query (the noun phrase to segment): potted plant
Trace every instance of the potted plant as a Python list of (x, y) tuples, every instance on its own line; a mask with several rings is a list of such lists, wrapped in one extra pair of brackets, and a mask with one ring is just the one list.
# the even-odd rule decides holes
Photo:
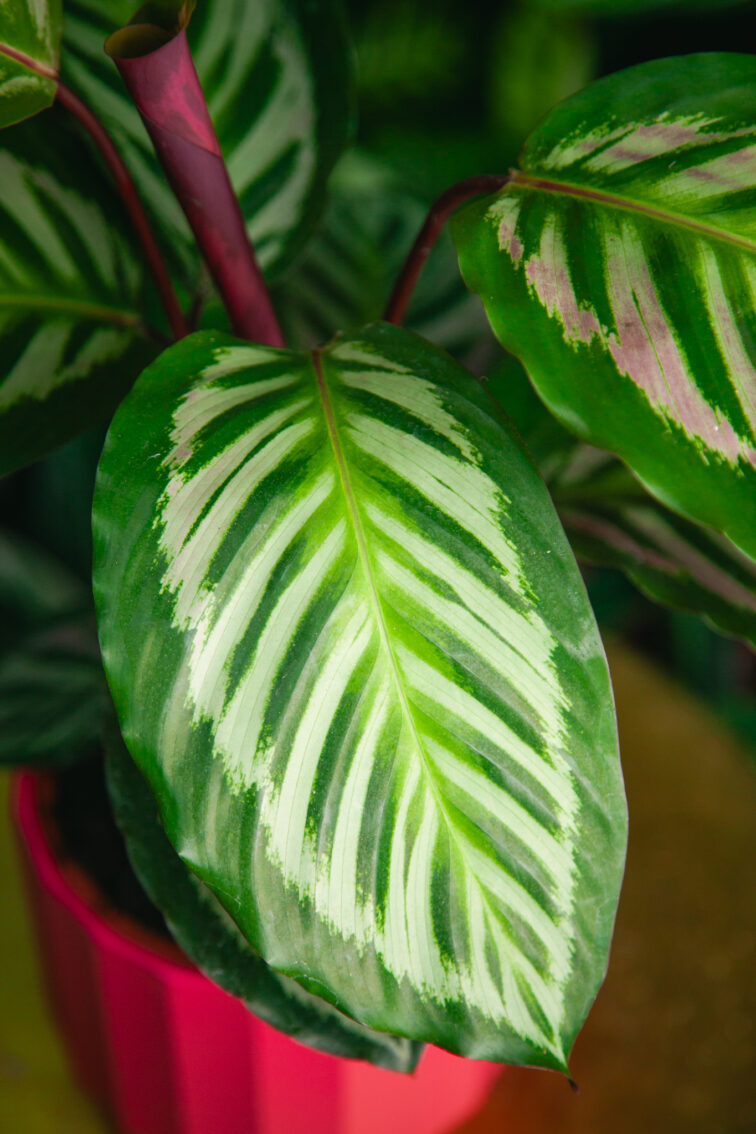
[[(90, 877), (60, 864), (62, 788), (47, 780), (20, 780), (16, 812), (29, 846), (39, 920), (50, 925), (57, 1005), (85, 1082), (128, 1132), (205, 1129), (212, 1085), (239, 1083), (222, 1129), (348, 1128), (346, 1096), (365, 1134), (368, 1109), (382, 1126), (393, 1098), (409, 1129), (441, 1132), (484, 1092), (497, 1064), (523, 1064), (568, 1073), (569, 1051), (604, 976), (625, 854), (626, 815), (607, 662), (573, 552), (621, 566), (657, 599), (697, 610), (725, 631), (753, 640), (754, 521), (753, 180), (755, 57), (720, 53), (661, 58), (600, 79), (553, 109), (528, 137), (517, 167), (459, 181), (434, 204), (397, 278), (382, 320), (360, 326), (348, 273), (338, 327), (327, 307), (339, 225), (368, 207), (379, 257), (397, 231), (387, 176), (365, 159), (341, 169), (334, 210), (295, 266), (323, 206), (326, 181), (351, 132), (349, 46), (334, 2), (155, 2), (143, 6), (13, 1), (0, 14), (0, 124), (9, 126), (2, 155), (7, 372), (0, 388), (2, 472), (18, 468), (105, 418), (110, 421), (93, 495), (94, 587), (102, 668), (85, 597), (44, 563), (15, 573), (37, 598), (33, 629), (0, 675), (12, 689), (44, 680), (60, 693), (59, 712), (22, 729), (17, 759), (61, 761), (94, 745), (105, 751), (109, 794), (136, 873), (185, 954), (236, 999), (217, 993), (154, 928), (125, 925)], [(441, 324), (441, 345), (402, 326), (428, 254), (450, 216), (462, 275), (507, 353), (494, 353), (476, 314)], [(422, 1117), (412, 1114), (408, 1082), (424, 1044)], [(463, 302), (441, 254), (431, 287)], [(292, 1076), (318, 1085), (320, 1105), (287, 1089)], [(486, 367), (482, 382), (459, 359)]]

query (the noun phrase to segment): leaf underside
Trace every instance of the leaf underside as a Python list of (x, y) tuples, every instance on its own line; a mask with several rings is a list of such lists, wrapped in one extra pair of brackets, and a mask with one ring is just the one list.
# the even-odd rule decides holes
[(405, 331), (378, 324), (313, 356), (246, 345), (206, 332), (175, 346), (142, 376), (114, 420), (100, 467), (95, 503), (95, 582), (103, 655), (126, 743), (158, 798), (163, 824), (178, 853), (215, 894), (265, 961), (365, 1024), (475, 1057), (561, 1067), (603, 975), (624, 857), (625, 810), (606, 662), (576, 566), (538, 474), (509, 430), (489, 416), (489, 401), (472, 377), (442, 352)]
[(536, 388), (551, 410), (579, 437), (619, 455), (662, 502), (690, 518), (719, 529), (751, 556), (756, 555), (756, 56), (692, 55), (645, 64), (600, 81), (555, 109), (527, 141), (520, 170), (502, 195), (472, 204), (457, 217), (452, 228), (466, 282), (483, 297), (491, 324), (504, 345), (522, 359)]

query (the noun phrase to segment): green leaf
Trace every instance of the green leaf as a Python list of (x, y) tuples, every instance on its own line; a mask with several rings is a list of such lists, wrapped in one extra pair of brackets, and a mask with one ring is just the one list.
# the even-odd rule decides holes
[(553, 106), (586, 85), (595, 75), (596, 45), (588, 25), (556, 12), (544, 12), (529, 4), (505, 8), (493, 31), (492, 57), (490, 68), (491, 112), (499, 137), (519, 148), (523, 139)]
[[(19, 122), (52, 105), (57, 94), (57, 83), (54, 76), (58, 68), (62, 23), (61, 0), (4, 0), (0, 5), (0, 128)], [(39, 74), (24, 62), (7, 54), (6, 47), (23, 55), (46, 71), (50, 72), (49, 76)]]
[(490, 402), (473, 377), (441, 351), (409, 332), (378, 323), (312, 356), (247, 345), (213, 333), (196, 334), (170, 350), (142, 376), (114, 419), (99, 470), (94, 504), (95, 584), (103, 656), (126, 743), (156, 794), (165, 828), (178, 853), (217, 896), (265, 961), (367, 1025), (472, 1056), (561, 1067), (604, 973), (624, 854), (625, 810), (606, 662), (580, 577), (540, 477), (508, 428), (489, 417)]
[(87, 617), (77, 617), (30, 636), (0, 657), (0, 765), (51, 765), (83, 758), (100, 742), (103, 723), (110, 701), (97, 643), (94, 620), (91, 614)]
[[(328, 175), (350, 132), (350, 50), (337, 0), (202, 0), (188, 25), (187, 35), (218, 137), (261, 265), (270, 276), (288, 264), (310, 232), (322, 205)], [(134, 0), (73, 0), (66, 4), (63, 64), (71, 85), (97, 111), (116, 140), (169, 251), (176, 256), (192, 283), (201, 268), (187, 223), (154, 156), (146, 131), (103, 45), (107, 36), (131, 18)]]
[(0, 765), (41, 765), (58, 764), (83, 757), (98, 740), (109, 696), (100, 658), (90, 589), (51, 553), (16, 533), (0, 529)]
[(108, 788), (116, 820), (125, 840), (132, 866), (150, 899), (161, 911), (177, 943), (207, 976), (229, 993), (243, 1000), (251, 1011), (271, 1025), (309, 1046), (346, 1058), (360, 1058), (393, 1070), (412, 1072), (422, 1051), (416, 1044), (372, 1031), (339, 1012), (321, 999), (304, 991), (298, 983), (274, 971), (252, 950), (212, 892), (190, 872), (173, 849), (161, 825), (155, 800), (115, 728), (108, 738), (106, 766)]
[(129, 230), (113, 192), (87, 151), (53, 110), (43, 117), (5, 131), (0, 150), (0, 392), (0, 475), (15, 469), (87, 429), (114, 409), (139, 371), (156, 354), (157, 347), (146, 336), (140, 313), (143, 305), (142, 268), (135, 256)]
[[(387, 166), (360, 153), (351, 153), (338, 165), (330, 186), (330, 198), (322, 224), (295, 267), (287, 273), (274, 296), (289, 344), (315, 348), (340, 331), (349, 331), (380, 318), (406, 256), (427, 215), (429, 205), (397, 185), (397, 178)], [(413, 296), (406, 325), (466, 362), (498, 352), (479, 300), (468, 292), (460, 278), (455, 253), (447, 233), (443, 233), (433, 250)]]
[(11, 626), (24, 630), (41, 627), (56, 619), (67, 617), (91, 607), (91, 597), (87, 586), (82, 582), (54, 556), (28, 539), (6, 529), (0, 528), (0, 622), (2, 646), (7, 648), (13, 636)]
[(756, 645), (756, 563), (718, 532), (682, 518), (652, 499), (612, 455), (580, 443), (549, 487), (575, 553), (582, 561), (621, 569), (647, 596), (666, 605), (700, 614), (718, 630)]
[(537, 5), (548, 13), (563, 13), (573, 15), (594, 15), (598, 17), (613, 17), (643, 16), (657, 12), (684, 13), (689, 14), (695, 12), (703, 13), (709, 11), (717, 13), (722, 10), (752, 4), (754, 0), (536, 0)]
[(522, 154), (522, 169), (501, 195), (472, 204), (455, 218), (453, 232), (466, 282), (483, 297), (490, 321), (502, 344), (522, 359), (539, 394), (558, 418), (581, 438), (619, 455), (662, 502), (692, 519), (716, 527), (750, 555), (756, 555), (756, 59), (755, 55), (691, 55), (645, 64), (596, 83), (557, 108), (531, 136)]

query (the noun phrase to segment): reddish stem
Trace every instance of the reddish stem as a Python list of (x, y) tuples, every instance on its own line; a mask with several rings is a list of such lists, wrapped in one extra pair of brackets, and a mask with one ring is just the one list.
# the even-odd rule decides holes
[(54, 70), (9, 46), (0, 43), (0, 52), (16, 60), (34, 72), (57, 83), (57, 99), (79, 122), (94, 141), (111, 173), (141, 245), (145, 258), (154, 279), (175, 340), (183, 337), (189, 332), (169, 274), (151, 229), (133, 180), (120, 154), (106, 130), (94, 114), (58, 77)]
[(242, 337), (267, 345), (284, 346), (283, 337), (245, 226), (239, 203), (233, 190), (184, 32), (180, 32), (171, 41), (141, 57), (120, 57), (113, 42), (111, 52), (148, 132), (161, 164), (190, 225), (229, 314), (233, 330)]
[(511, 175), (480, 175), (463, 180), (452, 186), (441, 195), (432, 206), (424, 223), (403, 265), (385, 310), (384, 319), (397, 326), (401, 326), (421, 272), (435, 244), (451, 214), (468, 199), (497, 191), (509, 182)]

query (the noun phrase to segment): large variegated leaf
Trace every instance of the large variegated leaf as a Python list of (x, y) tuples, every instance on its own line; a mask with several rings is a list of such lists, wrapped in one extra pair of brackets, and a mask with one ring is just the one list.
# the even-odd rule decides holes
[[(322, 201), (326, 179), (345, 142), (349, 126), (349, 49), (337, 0), (203, 0), (197, 6), (186, 32), (224, 155), (262, 266), (269, 275), (288, 263), (311, 228)], [(66, 3), (63, 64), (67, 78), (88, 103), (95, 106), (115, 138), (162, 233), (169, 253), (176, 254), (191, 276), (200, 265), (189, 228), (155, 158), (147, 134), (103, 45), (106, 36), (128, 21), (138, 5), (132, 0), (72, 0)]]
[(139, 371), (158, 350), (142, 323), (143, 271), (126, 234), (126, 222), (110, 188), (83, 145), (68, 130), (54, 109), (43, 117), (3, 132), (0, 156), (0, 475), (26, 463), (92, 425), (116, 406)]
[(663, 604), (699, 613), (718, 629), (756, 644), (756, 563), (717, 531), (687, 521), (654, 499), (615, 456), (574, 439), (554, 418), (535, 395), (520, 364), (511, 356), (504, 356), (486, 379), (489, 393), (512, 418), (545, 479), (573, 549), (579, 561), (618, 568), (649, 597)]
[(54, 77), (41, 74), (3, 49), (8, 48), (25, 56), (34, 63), (51, 72), (57, 72), (62, 26), (61, 0), (1, 0), (0, 5), (0, 127), (11, 125), (31, 116), (50, 106), (56, 97), (57, 85)]
[(360, 1058), (390, 1069), (404, 1072), (413, 1070), (422, 1049), (410, 1041), (374, 1032), (339, 1012), (328, 1003), (304, 990), (298, 983), (270, 968), (251, 948), (212, 892), (183, 864), (161, 826), (155, 800), (114, 728), (107, 742), (107, 782), (115, 817), (125, 840), (132, 866), (150, 899), (159, 908), (180, 948), (217, 984), (246, 1003), (250, 1010), (273, 1026), (312, 1047), (346, 1058)]
[(379, 324), (312, 356), (246, 345), (210, 332), (194, 336), (168, 351), (140, 380), (115, 417), (100, 466), (95, 499), (95, 581), (103, 654), (126, 742), (156, 793), (165, 827), (177, 851), (227, 908), (250, 942), (270, 964), (366, 1024), (478, 1057), (561, 1067), (604, 972), (624, 853), (625, 815), (610, 689), (603, 652), (577, 569), (538, 473), (506, 427), (492, 420), (484, 391), (449, 356), (406, 331)]
[(756, 550), (756, 55), (695, 55), (649, 63), (598, 82), (554, 110), (526, 143), (519, 172), (501, 195), (469, 206), (456, 220), (454, 232), (466, 281), (482, 296), (497, 336), (523, 361), (539, 393), (562, 421), (585, 439), (622, 457), (664, 504), (721, 530), (752, 556)]

